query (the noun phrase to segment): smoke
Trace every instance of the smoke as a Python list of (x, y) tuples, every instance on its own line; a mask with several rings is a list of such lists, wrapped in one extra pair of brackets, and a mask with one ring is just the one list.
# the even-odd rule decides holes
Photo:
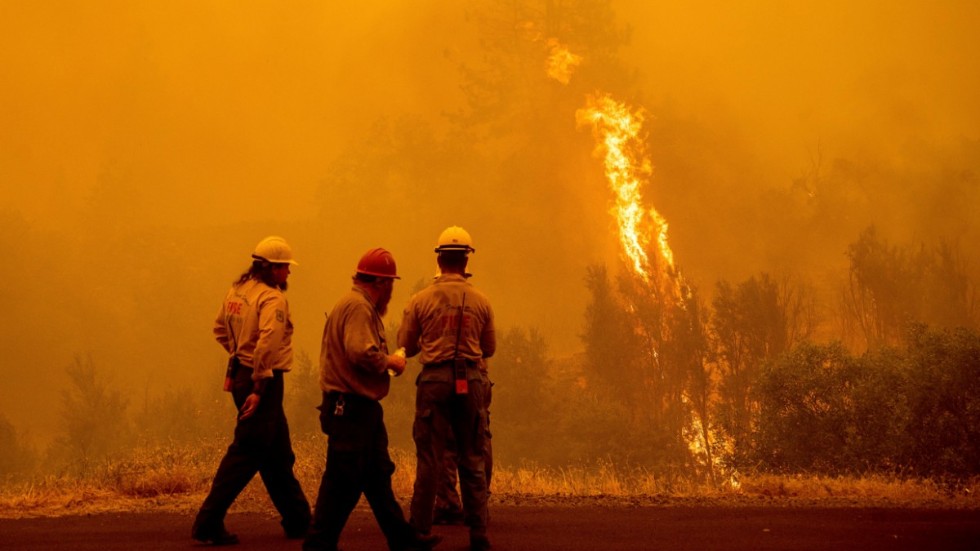
[[(252, 246), (265, 235), (281, 234), (291, 242), (299, 259), (289, 290), (298, 348), (316, 355), (323, 313), (346, 288), (359, 253), (378, 245), (394, 251), (403, 279), (392, 300), (392, 322), (415, 281), (432, 276), (431, 246), (442, 227), (460, 224), (475, 237), (474, 282), (492, 297), (502, 326), (535, 327), (557, 355), (579, 349), (589, 265), (618, 263), (616, 228), (590, 136), (576, 128), (575, 114), (588, 94), (604, 89), (643, 109), (652, 174), (643, 196), (670, 225), (674, 258), (688, 280), (706, 289), (722, 278), (736, 281), (764, 270), (808, 274), (831, 290), (846, 262), (845, 247), (870, 223), (897, 242), (955, 239), (977, 259), (980, 149), (980, 64), (973, 53), (980, 8), (969, 2), (897, 3), (887, 11), (843, 2), (788, 4), (782, 2), (670, 4), (634, 1), (550, 3), (462, 3), (437, 0), (402, 7), (386, 2), (252, 6), (180, 2), (144, 6), (125, 2), (7, 3), (0, 13), (0, 176), (6, 199), (0, 211), (7, 279), (0, 349), (8, 374), (0, 389), (0, 412), (41, 439), (58, 430), (57, 405), (67, 366), (81, 353), (131, 393), (131, 407), (170, 388), (220, 383), (221, 354), (208, 332), (224, 289), (247, 265)], [(546, 77), (552, 35), (581, 57), (562, 85)], [(543, 40), (528, 40), (528, 20)]]

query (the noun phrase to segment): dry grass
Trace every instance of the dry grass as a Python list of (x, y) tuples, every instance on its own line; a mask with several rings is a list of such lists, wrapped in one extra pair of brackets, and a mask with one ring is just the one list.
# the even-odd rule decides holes
[[(980, 508), (980, 480), (954, 487), (932, 481), (875, 475), (858, 478), (760, 475), (741, 477), (738, 484), (709, 485), (678, 476), (666, 476), (645, 468), (624, 468), (607, 461), (589, 467), (545, 468), (527, 465), (515, 467), (495, 465), (491, 503), (569, 506), (593, 503), (670, 506), (694, 504), (732, 506), (759, 505), (794, 506), (866, 506)], [(202, 501), (228, 441), (215, 441), (196, 446), (158, 446), (139, 448), (123, 461), (109, 463), (83, 476), (38, 476), (29, 481), (0, 483), (0, 518), (70, 515), (116, 511), (164, 511), (192, 514)], [(311, 502), (315, 499), (324, 463), (326, 442), (322, 435), (294, 441), (297, 458), (295, 473)], [(404, 501), (411, 497), (415, 465), (414, 452), (394, 449), (391, 455), (397, 467), (393, 480), (394, 494)], [(233, 511), (275, 512), (258, 476), (233, 505)]]

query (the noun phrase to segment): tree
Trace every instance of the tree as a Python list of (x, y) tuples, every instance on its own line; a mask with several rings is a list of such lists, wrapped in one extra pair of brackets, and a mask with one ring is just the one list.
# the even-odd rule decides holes
[(322, 403), (322, 391), (320, 385), (320, 371), (318, 363), (314, 362), (309, 354), (304, 351), (298, 351), (294, 364), (285, 381), (285, 388), (284, 407), (292, 435), (301, 437), (311, 435), (320, 434), (319, 412), (316, 408)]
[(874, 355), (852, 357), (841, 344), (817, 345), (805, 343), (767, 365), (754, 392), (761, 408), (753, 457), (762, 468), (785, 472), (814, 472), (832, 475), (895, 471), (900, 467), (901, 451), (909, 439), (904, 433), (908, 414), (907, 399), (908, 387), (902, 356), (893, 350), (880, 350)]
[(980, 312), (978, 308), (977, 285), (959, 247), (948, 241), (942, 240), (928, 254), (926, 267), (924, 271), (925, 287), (922, 297), (922, 306), (921, 321), (943, 328), (955, 328), (959, 327), (977, 329), (980, 325)]
[(843, 391), (856, 365), (841, 345), (822, 346), (805, 344), (766, 368), (761, 375), (753, 397), (758, 400), (760, 410), (757, 440), (758, 446), (754, 454), (764, 467), (781, 472), (805, 472), (813, 470), (833, 474), (840, 466), (839, 460), (848, 428), (847, 417), (847, 405), (850, 401)]
[(90, 472), (101, 461), (108, 459), (129, 445), (132, 432), (125, 414), (128, 402), (118, 390), (112, 389), (107, 381), (101, 377), (91, 358), (83, 359), (77, 355), (73, 363), (66, 368), (71, 386), (62, 392), (61, 416), (62, 420), (62, 434), (57, 439), (55, 445), (61, 453), (61, 460), (68, 462), (68, 468), (83, 473)]
[(730, 440), (731, 454), (729, 460), (735, 469), (745, 464), (752, 451), (752, 438), (759, 415), (759, 407), (753, 398), (753, 391), (763, 366), (793, 345), (809, 336), (814, 325), (812, 297), (802, 284), (794, 284), (785, 279), (781, 285), (766, 273), (751, 277), (736, 287), (724, 280), (718, 282), (713, 305), (712, 332), (717, 349), (720, 380), (718, 401), (716, 407), (718, 422)]
[(215, 436), (219, 432), (207, 430), (214, 425), (206, 420), (218, 418), (211, 412), (207, 412), (211, 415), (203, 415), (199, 396), (188, 387), (184, 387), (169, 389), (158, 395), (145, 397), (143, 407), (135, 416), (137, 434), (141, 442), (148, 443), (178, 442), (189, 443), (205, 436)]
[(17, 431), (14, 426), (4, 415), (0, 414), (0, 475), (16, 475), (31, 471), (36, 464), (36, 454), (34, 450)]
[(587, 268), (586, 285), (592, 297), (586, 308), (582, 338), (585, 348), (587, 374), (597, 383), (611, 392), (634, 398), (640, 387), (635, 383), (642, 367), (639, 363), (641, 356), (641, 343), (633, 324), (624, 306), (618, 299), (611, 284), (605, 267), (597, 265)]
[(909, 401), (910, 413), (905, 431), (908, 439), (908, 463), (918, 472), (925, 475), (951, 475), (959, 478), (980, 475), (980, 334), (963, 328), (948, 330), (929, 329), (918, 323), (910, 332), (908, 353), (910, 382)]
[(842, 296), (845, 335), (856, 332), (867, 349), (903, 344), (912, 324), (924, 323), (941, 327), (976, 327), (978, 322), (976, 286), (958, 248), (945, 240), (932, 247), (893, 246), (879, 236), (875, 227), (871, 226), (864, 230), (856, 241), (848, 247), (848, 256), (850, 260), (849, 279)]
[(489, 376), (493, 383), (491, 411), (491, 431), (495, 434), (494, 451), (500, 458), (515, 462), (523, 460), (548, 461), (551, 449), (562, 444), (554, 435), (556, 425), (555, 406), (557, 401), (549, 391), (553, 386), (546, 342), (535, 328), (513, 327), (499, 334), (497, 353), (488, 360)]
[(694, 466), (707, 467), (706, 472), (711, 477), (713, 463), (712, 440), (708, 433), (712, 424), (706, 409), (712, 394), (711, 370), (704, 311), (695, 290), (684, 286), (678, 292), (672, 279), (666, 285), (649, 284), (627, 272), (619, 277), (617, 293), (611, 285), (603, 267), (592, 267), (586, 279), (592, 298), (587, 308), (583, 340), (585, 344), (585, 371), (597, 401), (607, 403), (616, 410), (615, 426), (623, 428), (624, 440), (605, 451), (630, 457), (632, 461), (655, 466), (678, 475), (690, 475)]
[(876, 228), (872, 226), (863, 231), (857, 240), (848, 247), (848, 257), (850, 261), (849, 277), (843, 300), (845, 327), (855, 324), (867, 348), (872, 349), (884, 346), (899, 344), (909, 322), (913, 320), (916, 314), (914, 306), (916, 283), (920, 276), (908, 250), (891, 246), (878, 236)]
[(717, 395), (716, 369), (717, 363), (710, 339), (708, 317), (709, 312), (700, 299), (697, 289), (691, 288), (685, 298), (683, 308), (675, 310), (672, 331), (673, 337), (668, 348), (670, 357), (682, 366), (681, 371), (686, 374), (683, 396), (683, 402), (688, 405), (690, 418), (685, 424), (683, 435), (694, 460), (694, 468), (704, 471), (709, 482), (715, 485), (717, 461), (716, 448), (719, 444), (712, 407)]

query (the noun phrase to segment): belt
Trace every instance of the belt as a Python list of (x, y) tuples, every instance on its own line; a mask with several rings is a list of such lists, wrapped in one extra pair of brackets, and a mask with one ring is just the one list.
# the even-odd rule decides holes
[[(425, 363), (423, 367), (427, 369), (431, 369), (443, 367), (453, 367), (454, 361), (452, 360), (445, 360), (445, 361), (426, 364)], [(474, 367), (478, 364), (476, 361), (468, 359), (463, 359), (467, 365), (467, 367)]]
[(342, 397), (346, 399), (357, 400), (361, 400), (365, 401), (376, 402), (377, 401), (367, 397), (359, 394), (339, 391), (335, 390), (332, 390), (323, 392), (323, 395), (331, 399), (335, 399), (339, 397)]

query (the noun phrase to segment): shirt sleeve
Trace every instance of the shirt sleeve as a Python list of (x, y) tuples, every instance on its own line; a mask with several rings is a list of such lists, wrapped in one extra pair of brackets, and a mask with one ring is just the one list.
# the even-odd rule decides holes
[(369, 372), (379, 374), (384, 372), (387, 366), (387, 355), (382, 351), (380, 340), (377, 334), (374, 313), (369, 305), (362, 305), (352, 309), (344, 329), (344, 346), (348, 361), (351, 365)]
[(406, 357), (412, 357), (420, 352), (419, 339), (420, 334), (416, 315), (413, 307), (414, 303), (410, 301), (404, 310), (402, 322), (398, 330), (397, 341), (398, 346), (405, 349)]
[(226, 320), (226, 302), (223, 301), (216, 317), (213, 329), (213, 333), (217, 341), (229, 354), (233, 352), (231, 348), (231, 343), (229, 335), (229, 329)]
[(480, 344), (482, 353), (484, 358), (492, 357), (495, 352), (496, 346), (496, 341), (493, 310), (489, 304), (486, 305), (486, 314), (487, 318), (480, 337)]
[(258, 314), (259, 334), (253, 355), (253, 380), (257, 380), (272, 377), (272, 370), (282, 349), (286, 335), (288, 318), (288, 304), (283, 294), (278, 292), (271, 294), (258, 304)]

